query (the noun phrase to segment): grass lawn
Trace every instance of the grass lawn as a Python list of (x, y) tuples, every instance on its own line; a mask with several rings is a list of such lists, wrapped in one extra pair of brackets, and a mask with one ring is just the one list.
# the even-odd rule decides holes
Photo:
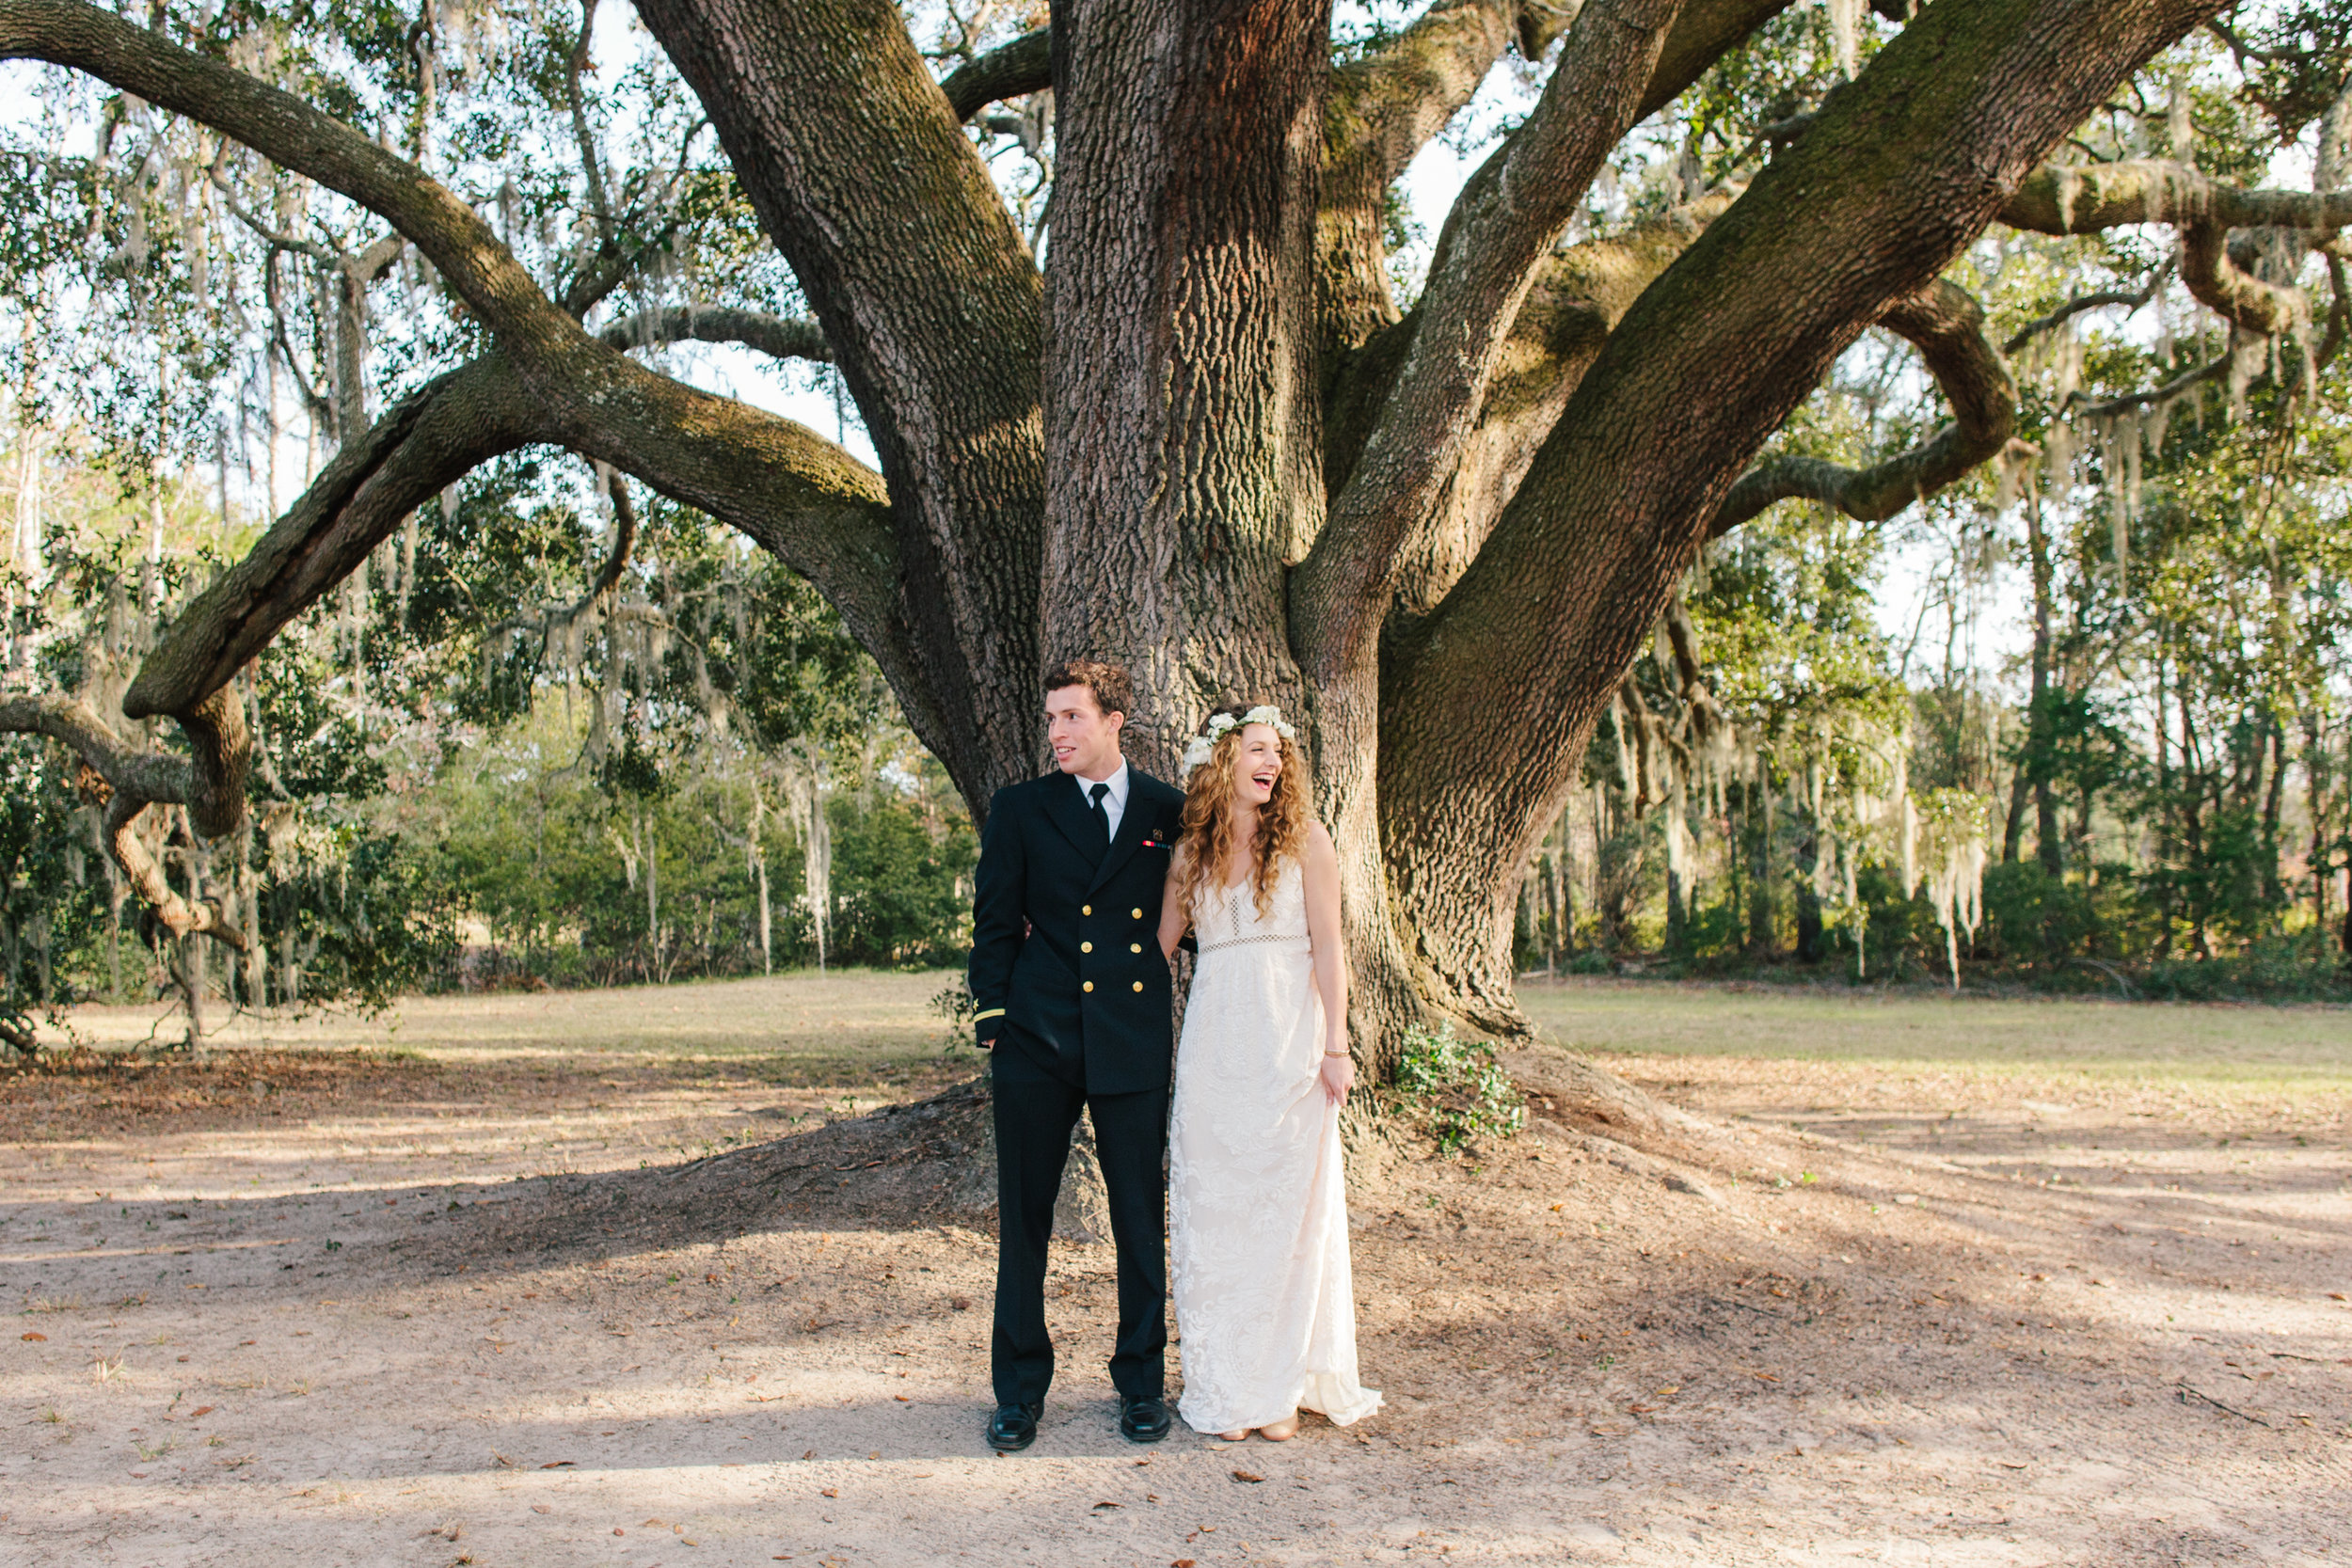
[[(406, 997), (373, 1020), (342, 1011), (294, 1022), (238, 1017), (206, 1037), (212, 1046), (407, 1051), (460, 1065), (528, 1065), (532, 1059), (607, 1059), (612, 1066), (698, 1063), (753, 1071), (771, 1082), (817, 1084), (862, 1083), (939, 1064), (951, 1038), (961, 1044), (966, 1064), (977, 1063), (961, 1031), (930, 1009), (930, 1000), (956, 977), (950, 974), (837, 970), (826, 973), (797, 971), (766, 977), (606, 990), (485, 993)], [(178, 1038), (184, 1028), (175, 1006), (163, 1002), (148, 1007), (76, 1007), (70, 1018), (77, 1040), (104, 1049)]]
[(2001, 1000), (1900, 993), (1816, 991), (1776, 987), (1579, 978), (1521, 982), (1519, 999), (1543, 1034), (1565, 1045), (1598, 1054), (1782, 1059), (1873, 1067), (1899, 1075), (1964, 1069), (1972, 1073), (2053, 1075), (2258, 1090), (2352, 1094), (2352, 1007), (2130, 1003), (2081, 1000)]

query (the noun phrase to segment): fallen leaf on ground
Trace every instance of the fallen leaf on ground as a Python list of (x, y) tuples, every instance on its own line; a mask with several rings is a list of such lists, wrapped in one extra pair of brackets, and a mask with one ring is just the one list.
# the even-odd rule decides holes
[(35, 1331), (29, 1331), (22, 1334), (22, 1339), (25, 1341), (45, 1341), (47, 1338), (45, 1334)]
[(1262, 1481), (1263, 1478), (1259, 1475), (1243, 1470), (1236, 1469), (1231, 1472), (1233, 1479), (1238, 1481), (1254, 1484)]
[(576, 1462), (566, 1460), (548, 1462), (538, 1466), (543, 1469), (549, 1469), (563, 1467), (576, 1467)]
[(820, 1496), (829, 1498), (835, 1498), (838, 1495), (838, 1488), (826, 1488), (820, 1490)]
[(2002, 1459), (1997, 1462), (2001, 1467), (2015, 1470), (2025, 1470), (2027, 1466), (2025, 1461)]
[(192, 1411), (187, 1418), (193, 1420), (213, 1412), (216, 1407), (208, 1404)]
[(1096, 1510), (1114, 1509), (1123, 1506), (1116, 1501), (1104, 1500), (1093, 1503), (1092, 1508)]

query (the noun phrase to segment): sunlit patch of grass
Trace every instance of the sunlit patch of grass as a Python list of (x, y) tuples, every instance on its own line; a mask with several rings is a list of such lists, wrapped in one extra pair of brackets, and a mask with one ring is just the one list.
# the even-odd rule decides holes
[(1872, 1067), (1906, 1076), (1949, 1070), (2024, 1077), (2065, 1076), (2238, 1094), (2309, 1092), (2352, 1097), (2352, 1009), (2321, 1006), (2274, 1006), (1958, 998), (1622, 980), (1525, 981), (1518, 999), (1541, 1034), (1561, 1044), (1595, 1054), (1759, 1058)]
[(58, 1313), (84, 1310), (86, 1304), (83, 1298), (77, 1295), (58, 1298), (34, 1297), (29, 1299), (24, 1308), (25, 1313)]
[[(374, 1020), (330, 1012), (310, 1020), (268, 1022), (268, 1044), (280, 1049), (367, 1050), (375, 1060), (408, 1064), (602, 1057), (615, 1069), (700, 1064), (774, 1084), (814, 1087), (868, 1086), (879, 1077), (944, 1070), (940, 1020), (930, 1005), (947, 974), (833, 970), (652, 988), (406, 997)], [(136, 1008), (73, 1008), (74, 1025), (103, 1049), (125, 1047), (151, 1031), (151, 1012)], [(262, 1044), (261, 1023), (240, 1018), (208, 1042), (215, 1051)]]

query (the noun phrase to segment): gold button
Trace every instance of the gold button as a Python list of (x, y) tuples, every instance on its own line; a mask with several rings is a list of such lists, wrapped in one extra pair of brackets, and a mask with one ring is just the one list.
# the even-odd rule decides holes
[(1081, 951), (1085, 953), (1090, 953), (1092, 949), (1092, 945), (1090, 942), (1081, 942)]
[(1090, 992), (1094, 988), (1093, 982), (1089, 980), (1082, 983), (1082, 990), (1087, 992)]
[(1090, 905), (1082, 905), (1082, 915), (1091, 915), (1091, 906)]
[(1136, 954), (1140, 954), (1143, 950), (1139, 943), (1131, 943), (1131, 953)]
[(1143, 982), (1137, 981), (1134, 983), (1133, 990), (1138, 993), (1144, 990)]
[(1138, 919), (1142, 918), (1143, 911), (1139, 908), (1136, 908), (1131, 911), (1132, 917)]

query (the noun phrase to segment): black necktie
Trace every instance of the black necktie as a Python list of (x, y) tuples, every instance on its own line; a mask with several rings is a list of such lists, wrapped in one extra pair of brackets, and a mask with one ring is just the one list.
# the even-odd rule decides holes
[(1089, 809), (1101, 830), (1100, 845), (1106, 851), (1110, 844), (1111, 836), (1107, 815), (1104, 802), (1109, 787), (1107, 782), (1099, 782), (1092, 784), (1089, 791)]

